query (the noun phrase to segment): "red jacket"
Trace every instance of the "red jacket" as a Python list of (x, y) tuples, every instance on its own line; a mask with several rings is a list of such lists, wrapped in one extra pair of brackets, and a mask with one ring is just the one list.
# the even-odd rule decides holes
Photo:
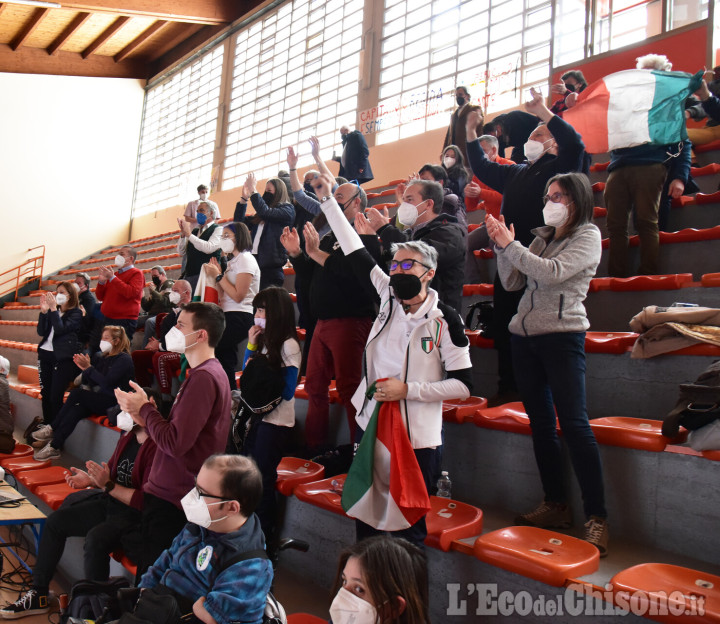
[(95, 293), (98, 300), (102, 300), (101, 311), (104, 316), (110, 319), (130, 319), (137, 320), (140, 311), (140, 307), (145, 280), (142, 270), (133, 267), (123, 272), (116, 272), (113, 279), (103, 284), (98, 284)]
[[(499, 218), (502, 200), (502, 194), (492, 189), (473, 175), (473, 182), (478, 183), (482, 190), (479, 198), (466, 196), (465, 199), (466, 210), (469, 212), (478, 209), (478, 203), (482, 201), (479, 208), (485, 210), (487, 214), (491, 214), (494, 218)], [(498, 156), (496, 160), (497, 164), (503, 164), (514, 165), (514, 161)]]

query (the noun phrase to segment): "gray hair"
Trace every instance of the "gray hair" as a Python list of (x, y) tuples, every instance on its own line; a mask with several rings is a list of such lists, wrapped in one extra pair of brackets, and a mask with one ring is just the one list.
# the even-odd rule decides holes
[(10, 369), (10, 363), (8, 359), (3, 356), (0, 356), (0, 374), (7, 376), (9, 375)]
[(665, 55), (649, 54), (636, 58), (637, 63), (636, 68), (639, 69), (646, 69), (664, 71), (672, 71), (672, 64)]
[(422, 241), (407, 241), (409, 242), (397, 243), (393, 243), (391, 247), (391, 252), (393, 256), (400, 250), (404, 250), (416, 253), (421, 256), (423, 264), (433, 269), (437, 268), (438, 253), (435, 248)]
[(85, 286), (89, 287), (90, 286), (91, 278), (89, 274), (85, 272), (78, 272), (75, 277), (81, 277), (84, 281), (85, 282)]
[(152, 270), (156, 270), (162, 275), (166, 275), (166, 272), (164, 268), (160, 265), (156, 265), (151, 268), (151, 272)]
[(495, 136), (486, 134), (479, 137), (479, 141), (482, 143), (489, 143), (492, 147), (499, 148), (499, 142), (497, 138)]
[(219, 215), (219, 209), (216, 203), (207, 199), (198, 203), (198, 208), (200, 204), (205, 204), (209, 209), (212, 213), (212, 220), (216, 220)]

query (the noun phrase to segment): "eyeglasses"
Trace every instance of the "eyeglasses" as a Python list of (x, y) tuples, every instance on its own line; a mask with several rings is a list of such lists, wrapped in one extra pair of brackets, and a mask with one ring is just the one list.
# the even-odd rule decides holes
[(220, 496), (218, 496), (203, 492), (198, 488), (197, 484), (195, 484), (194, 488), (196, 492), (199, 497), (210, 498), (215, 498), (222, 501), (229, 501), (234, 499), (230, 499)]
[(550, 201), (555, 203), (559, 203), (561, 198), (564, 197), (568, 197), (569, 195), (565, 193), (559, 192), (557, 192), (551, 195), (545, 195), (543, 198), (543, 202), (547, 202)]
[(425, 269), (429, 270), (432, 268), (419, 261), (412, 259), (408, 259), (400, 261), (392, 261), (390, 264), (390, 270), (392, 271), (397, 270), (398, 266), (402, 268), (405, 271), (411, 270), (414, 264), (418, 264), (424, 267)]

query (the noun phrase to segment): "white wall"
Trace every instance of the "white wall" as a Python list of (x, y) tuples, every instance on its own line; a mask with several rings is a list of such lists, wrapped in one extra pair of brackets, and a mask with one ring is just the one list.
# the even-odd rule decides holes
[(144, 94), (142, 80), (13, 74), (0, 74), (0, 186), (3, 198), (0, 202), (1, 229), (0, 238), (0, 273), (19, 264), (31, 255), (26, 250), (39, 244), (46, 244), (45, 275), (103, 247), (127, 241)]

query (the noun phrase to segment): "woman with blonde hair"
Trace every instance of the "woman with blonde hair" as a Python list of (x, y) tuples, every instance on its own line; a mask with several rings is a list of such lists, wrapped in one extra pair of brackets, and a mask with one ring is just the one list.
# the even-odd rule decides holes
[(36, 441), (34, 445), (38, 450), (33, 454), (36, 460), (56, 459), (60, 457), (63, 445), (81, 420), (95, 414), (105, 414), (108, 409), (116, 404), (115, 387), (126, 391), (130, 390), (129, 381), (134, 379), (134, 367), (130, 351), (130, 343), (123, 327), (108, 325), (103, 330), (100, 345), (100, 351), (91, 358), (84, 354), (76, 354), (73, 359), (82, 372), (82, 387), (74, 389), (57, 415), (52, 425), (45, 425), (32, 434)]
[(64, 281), (57, 285), (55, 293), (46, 293), (40, 296), (40, 313), (37, 326), (37, 332), (42, 338), (38, 346), (38, 364), (40, 383), (42, 394), (42, 410), (44, 423), (49, 426), (62, 406), (64, 394), (69, 384), (77, 375), (79, 371), (73, 360), (73, 356), (81, 350), (78, 336), (83, 322), (83, 315), (78, 303), (78, 292), (73, 282)]

